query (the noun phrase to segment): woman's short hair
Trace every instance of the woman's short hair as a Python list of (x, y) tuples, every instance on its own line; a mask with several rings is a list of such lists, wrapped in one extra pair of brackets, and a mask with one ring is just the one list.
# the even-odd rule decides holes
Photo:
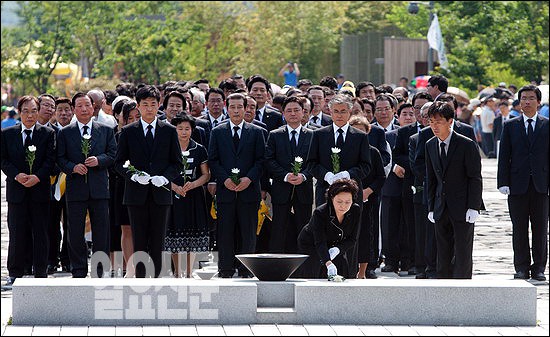
[(355, 197), (359, 190), (357, 183), (352, 179), (337, 179), (328, 189), (326, 195), (327, 202), (332, 200), (334, 197), (340, 193), (345, 192), (351, 193), (352, 196)]
[(181, 114), (176, 114), (176, 115), (170, 122), (173, 126), (177, 126), (182, 123), (187, 121), (190, 125), (192, 130), (194, 130), (196, 126), (196, 122), (194, 117), (183, 113), (179, 113)]

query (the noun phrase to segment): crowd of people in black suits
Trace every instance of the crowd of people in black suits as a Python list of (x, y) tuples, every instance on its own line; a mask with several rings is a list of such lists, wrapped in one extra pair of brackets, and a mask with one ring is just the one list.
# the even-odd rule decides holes
[[(304, 79), (274, 95), (272, 85), (261, 74), (246, 78), (236, 75), (211, 88), (206, 80), (191, 82), (168, 82), (161, 86), (120, 84), (115, 90), (78, 92), (70, 99), (48, 95), (20, 97), (17, 107), (22, 123), (1, 130), (1, 167), (7, 178), (9, 244), (8, 257), (9, 284), (28, 273), (43, 278), (61, 268), (76, 278), (109, 276), (113, 252), (123, 251), (126, 277), (163, 277), (162, 252), (172, 252), (171, 274), (182, 277), (180, 255), (217, 249), (219, 278), (252, 277), (251, 273), (235, 259), (235, 254), (260, 252), (283, 253), (304, 253), (310, 256), (293, 277), (322, 278), (340, 275), (346, 278), (377, 278), (375, 270), (383, 262), (382, 272), (401, 272), (421, 278), (472, 278), (474, 224), (483, 208), (480, 152), (472, 127), (456, 120), (457, 103), (454, 96), (446, 94), (448, 80), (441, 75), (431, 76), (426, 91), (418, 91), (411, 98), (407, 87), (374, 86), (371, 82), (348, 83), (338, 91), (336, 79), (325, 76), (317, 86)], [(498, 189), (508, 197), (513, 233), (515, 278), (543, 280), (547, 260), (548, 204), (548, 119), (537, 114), (541, 93), (536, 86), (524, 86), (518, 94), (522, 114), (503, 123), (498, 160)], [(261, 202), (269, 202), (273, 217), (259, 230), (258, 211)], [(529, 222), (532, 230), (532, 255), (528, 241)], [(87, 224), (91, 227), (91, 239), (84, 238)], [(91, 271), (88, 264), (89, 246), (91, 240)]]

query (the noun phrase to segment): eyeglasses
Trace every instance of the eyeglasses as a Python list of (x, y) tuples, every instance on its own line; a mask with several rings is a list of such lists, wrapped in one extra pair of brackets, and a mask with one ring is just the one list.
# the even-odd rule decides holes
[(211, 103), (221, 103), (224, 101), (221, 99), (209, 99), (208, 102)]

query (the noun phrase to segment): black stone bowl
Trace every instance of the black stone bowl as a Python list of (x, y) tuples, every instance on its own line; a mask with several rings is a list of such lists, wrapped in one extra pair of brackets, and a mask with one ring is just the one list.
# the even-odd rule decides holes
[(242, 254), (240, 255), (236, 255), (240, 262), (261, 281), (284, 281), (307, 259), (309, 255), (295, 254)]

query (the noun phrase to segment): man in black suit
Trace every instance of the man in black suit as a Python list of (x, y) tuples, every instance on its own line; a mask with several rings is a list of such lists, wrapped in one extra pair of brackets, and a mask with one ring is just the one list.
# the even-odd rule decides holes
[(429, 220), (435, 224), (437, 252), (437, 278), (450, 278), (471, 279), (473, 266), (472, 256), (474, 233), (474, 225), (482, 205), (482, 192), (481, 159), (476, 142), (451, 130), (455, 112), (453, 108), (444, 102), (435, 102), (428, 111), (431, 127), (435, 136), (426, 143), (426, 174)]
[[(48, 211), (50, 196), (50, 175), (55, 165), (55, 132), (51, 129), (37, 124), (38, 110), (38, 99), (33, 96), (22, 96), (18, 102), (18, 108), (21, 118), (21, 124), (1, 130), (1, 167), (6, 176), (6, 197), (8, 204), (8, 220), (9, 238), (8, 257), (7, 264), (9, 275), (6, 285), (11, 286), (17, 277), (23, 277), (27, 250), (32, 249), (33, 256), (34, 278), (41, 278), (47, 277), (46, 273), (48, 254)], [(28, 244), (27, 232), (32, 232), (32, 245)], [(34, 160), (30, 160), (34, 152)]]
[[(154, 277), (159, 277), (162, 266), (162, 253), (164, 246), (164, 241), (172, 198), (169, 182), (174, 180), (184, 167), (181, 161), (181, 151), (175, 127), (158, 119), (156, 115), (160, 102), (160, 93), (155, 86), (147, 85), (140, 88), (136, 93), (136, 99), (141, 116), (140, 120), (124, 127), (121, 132), (116, 156), (115, 167), (116, 171), (125, 178), (125, 188), (123, 200), (123, 204), (127, 206), (132, 232), (135, 252), (147, 252), (154, 266)], [(134, 256), (134, 262), (136, 266), (136, 277), (153, 276), (150, 270), (145, 271), (145, 261), (138, 262)], [(131, 171), (126, 164), (127, 160), (134, 168), (144, 173)]]
[(508, 102), (501, 102), (498, 104), (500, 115), (494, 119), (492, 134), (493, 132), (494, 154), (498, 156), (498, 148), (502, 133), (503, 129), (503, 126), (505, 122), (512, 118), (510, 115), (510, 110)]
[[(419, 133), (416, 150), (414, 163), (412, 168), (418, 180), (421, 181), (425, 192), (426, 191), (426, 170), (425, 147), (426, 142), (435, 135), (430, 127), (424, 127)], [(426, 271), (427, 278), (436, 278), (436, 257), (437, 257), (435, 237), (435, 230), (432, 222), (428, 222), (426, 230), (426, 250), (425, 254), (427, 266)], [(451, 130), (472, 140), (477, 143), (473, 127), (457, 120), (453, 120), (451, 126)], [(423, 195), (424, 200), (423, 201), (427, 208), (427, 194), (425, 193)], [(453, 102), (446, 102), (451, 106), (454, 108)]]
[(313, 105), (311, 109), (311, 113), (309, 119), (309, 124), (315, 125), (321, 127), (328, 126), (332, 124), (332, 117), (326, 114), (323, 114), (322, 110), (324, 109), (325, 101), (325, 93), (322, 86), (315, 85), (308, 88), (307, 92), (309, 97), (313, 103)]
[[(108, 168), (113, 164), (116, 151), (116, 144), (112, 128), (92, 120), (94, 111), (91, 98), (84, 93), (78, 92), (72, 97), (72, 103), (77, 121), (60, 130), (58, 137), (58, 143), (57, 156), (59, 168), (66, 174), (66, 189), (65, 196), (67, 203), (69, 256), (71, 264), (71, 272), (74, 278), (85, 278), (88, 272), (87, 257), (87, 247), (84, 237), (85, 232), (86, 213), (89, 212), (92, 231), (93, 252), (104, 252), (108, 257), (110, 252), (109, 245), (110, 241), (109, 230), (109, 209), (108, 201), (110, 197), (108, 182)], [(92, 256), (92, 277), (102, 277), (104, 269), (108, 271), (110, 266), (97, 265), (95, 270), (95, 259), (100, 258)], [(89, 143), (87, 155), (85, 149), (85, 143)]]
[[(357, 197), (358, 202), (362, 201), (362, 187), (361, 182), (368, 174), (371, 169), (370, 151), (368, 138), (367, 134), (355, 128), (351, 128), (348, 122), (353, 105), (351, 98), (347, 95), (337, 94), (329, 103), (333, 116), (333, 124), (314, 131), (307, 159), (307, 171), (317, 179), (316, 188), (316, 208), (326, 202), (325, 191), (335, 180), (343, 178), (354, 179), (358, 184), (360, 193)], [(339, 158), (339, 171), (334, 170), (332, 148), (337, 148), (340, 152), (336, 154)]]
[[(513, 228), (514, 265), (516, 272), (513, 278), (522, 279), (528, 279), (531, 272), (531, 278), (540, 281), (547, 280), (544, 274), (548, 257), (548, 246), (547, 237), (548, 233), (549, 185), (548, 153), (549, 149), (549, 120), (537, 114), (537, 108), (540, 104), (541, 98), (541, 91), (535, 86), (529, 85), (521, 88), (518, 93), (518, 97), (523, 114), (506, 122), (503, 129), (500, 145), (498, 163), (497, 186), (501, 193), (508, 195), (508, 205)], [(531, 222), (532, 242), (532, 253), (529, 247), (529, 221)], [(531, 265), (531, 254), (533, 263)]]
[[(272, 253), (297, 253), (297, 237), (303, 227), (310, 219), (313, 201), (313, 189), (312, 176), (304, 169), (313, 132), (300, 124), (303, 117), (303, 100), (297, 97), (287, 97), (282, 106), (283, 112), (287, 125), (270, 132), (266, 150), (266, 166), (273, 179), (272, 193), (273, 215), (269, 249)], [(299, 174), (293, 174), (293, 164), (299, 156), (302, 164)]]
[(247, 84), (248, 91), (250, 96), (254, 97), (257, 103), (256, 119), (266, 124), (268, 132), (269, 131), (276, 129), (284, 124), (281, 113), (278, 110), (266, 105), (268, 99), (268, 95), (271, 90), (270, 83), (262, 75), (252, 75)]
[[(218, 225), (217, 232), (218, 236), (219, 268), (219, 277), (230, 278), (234, 275), (235, 245), (235, 232), (240, 233), (240, 253), (255, 253), (257, 217), (260, 200), (260, 181), (265, 151), (265, 143), (262, 130), (258, 127), (244, 121), (244, 115), (247, 103), (246, 97), (238, 92), (227, 97), (226, 102), (230, 121), (212, 130), (209, 147), (209, 163), (212, 174), (216, 180), (216, 197), (218, 208)], [(251, 277), (250, 272), (243, 266), (239, 264), (239, 274), (244, 277)]]

